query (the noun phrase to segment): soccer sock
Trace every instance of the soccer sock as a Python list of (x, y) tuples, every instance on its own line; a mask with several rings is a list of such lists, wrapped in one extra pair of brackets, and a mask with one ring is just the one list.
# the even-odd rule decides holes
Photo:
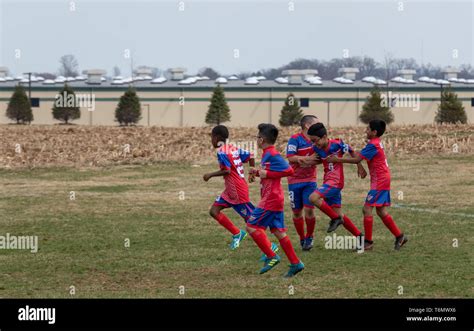
[(285, 236), (283, 239), (279, 240), (281, 246), (288, 258), (291, 264), (295, 264), (299, 263), (299, 259), (296, 254), (291, 242), (291, 241), (288, 236)]
[(392, 217), (390, 214), (387, 214), (387, 215), (381, 218), (386, 227), (388, 228), (395, 237), (399, 237), (401, 235), (401, 231), (400, 230), (397, 226)]
[(349, 218), (345, 215), (343, 217), (344, 222), (343, 226), (352, 234), (355, 236), (357, 236), (361, 234), (361, 232)]
[(339, 217), (339, 215), (323, 200), (321, 205), (319, 208), (320, 210), (332, 219), (335, 219)]
[(307, 231), (306, 238), (311, 237), (313, 237), (314, 233), (316, 220), (315, 217), (311, 217), (313, 218), (305, 218), (306, 223), (307, 227)]
[(240, 229), (236, 227), (233, 223), (225, 214), (221, 213), (219, 213), (216, 218), (217, 222), (220, 224), (230, 232), (234, 235), (238, 234), (240, 233)]
[(365, 239), (371, 241), (372, 241), (373, 222), (373, 216), (364, 216), (364, 222), (363, 220), (364, 226), (364, 231)]
[(300, 218), (293, 218), (294, 225), (297, 232), (300, 238), (300, 240), (303, 240), (305, 238), (304, 229), (304, 221), (303, 217), (298, 217)]
[(271, 243), (264, 231), (260, 229), (255, 229), (257, 230), (252, 233), (250, 233), (251, 236), (257, 245), (260, 249), (267, 257), (272, 258), (277, 254), (271, 250)]

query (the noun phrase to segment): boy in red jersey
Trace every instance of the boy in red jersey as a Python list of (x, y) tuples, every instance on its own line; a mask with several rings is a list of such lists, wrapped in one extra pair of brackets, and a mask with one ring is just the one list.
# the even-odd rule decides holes
[[(293, 212), (293, 222), (296, 230), (300, 238), (300, 245), (304, 251), (308, 251), (312, 249), (313, 245), (313, 237), (315, 228), (316, 220), (314, 212), (314, 205), (310, 203), (309, 196), (317, 189), (316, 176), (316, 162), (314, 155), (313, 145), (308, 135), (308, 130), (311, 125), (318, 123), (318, 118), (313, 115), (304, 115), (300, 122), (301, 130), (299, 133), (292, 135), (288, 141), (287, 150), (287, 158), (295, 172), (293, 175), (288, 177), (288, 187), (291, 207)], [(305, 235), (305, 222), (307, 230)]]
[(218, 148), (217, 157), (220, 168), (220, 170), (203, 175), (203, 179), (207, 182), (210, 178), (214, 177), (223, 176), (225, 183), (225, 189), (210, 208), (210, 215), (220, 224), (232, 234), (232, 241), (229, 247), (233, 250), (239, 247), (241, 242), (247, 235), (245, 231), (238, 228), (226, 215), (221, 212), (224, 209), (232, 207), (246, 222), (249, 218), (254, 208), (249, 198), (248, 186), (245, 179), (243, 163), (249, 162), (250, 167), (255, 167), (255, 161), (253, 155), (248, 151), (236, 148), (235, 146), (226, 143), (229, 136), (228, 129), (222, 125), (218, 125), (212, 129), (211, 137), (211, 141), (214, 148)]
[(252, 169), (250, 173), (261, 179), (261, 200), (257, 207), (253, 212), (247, 223), (247, 230), (257, 245), (266, 256), (264, 265), (260, 272), (262, 274), (270, 270), (280, 262), (281, 258), (272, 250), (270, 242), (265, 232), (266, 228), (269, 227), (272, 233), (278, 238), (281, 247), (287, 256), (290, 262), (290, 268), (284, 277), (292, 277), (304, 269), (304, 265), (297, 257), (289, 237), (286, 233), (286, 229), (284, 223), (284, 196), (280, 178), (289, 176), (293, 174), (294, 170), (275, 148), (274, 144), (278, 136), (278, 129), (272, 124), (260, 124), (258, 128), (257, 143), (259, 148), (262, 148), (263, 152), (260, 170)]
[(404, 235), (397, 226), (392, 217), (388, 212), (387, 207), (391, 205), (390, 198), (390, 172), (382, 143), (380, 137), (384, 134), (386, 127), (386, 123), (381, 120), (371, 120), (368, 125), (366, 131), (368, 143), (357, 156), (349, 158), (340, 158), (333, 156), (328, 158), (328, 162), (354, 163), (357, 164), (365, 159), (368, 164), (371, 182), (371, 186), (367, 196), (363, 210), (364, 216), (365, 244), (364, 250), (368, 250), (373, 248), (372, 234), (373, 224), (373, 207), (376, 207), (376, 213), (382, 220), (384, 224), (396, 238), (394, 248), (395, 250), (399, 250), (409, 239)]
[[(311, 126), (308, 131), (311, 140), (314, 144), (313, 148), (316, 154), (322, 161), (324, 168), (324, 178), (323, 185), (312, 193), (310, 197), (311, 202), (330, 217), (331, 221), (327, 233), (335, 231), (338, 225), (343, 224), (344, 227), (355, 236), (360, 238), (360, 245), (363, 245), (361, 232), (347, 216), (343, 214), (341, 209), (342, 201), (341, 192), (344, 186), (344, 175), (343, 164), (339, 163), (331, 163), (326, 160), (333, 155), (342, 156), (347, 153), (354, 157), (356, 155), (349, 145), (338, 139), (329, 139), (327, 135), (327, 131), (322, 123), (318, 123)], [(368, 175), (362, 165), (357, 163), (359, 177), (364, 178)]]

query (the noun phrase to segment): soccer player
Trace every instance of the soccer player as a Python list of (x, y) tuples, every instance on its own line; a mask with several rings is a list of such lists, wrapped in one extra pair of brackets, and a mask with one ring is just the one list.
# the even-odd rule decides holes
[(237, 148), (231, 144), (227, 143), (229, 135), (228, 128), (222, 125), (218, 125), (213, 128), (211, 134), (211, 141), (214, 148), (218, 148), (217, 157), (220, 168), (220, 170), (210, 173), (204, 174), (203, 179), (207, 182), (210, 178), (215, 177), (224, 176), (225, 189), (220, 196), (217, 197), (209, 212), (214, 219), (232, 234), (232, 241), (229, 247), (233, 250), (237, 249), (240, 245), (241, 241), (247, 236), (247, 232), (238, 228), (221, 210), (232, 207), (246, 222), (254, 208), (249, 198), (248, 186), (244, 174), (244, 168), (243, 163), (248, 162), (251, 168), (255, 166), (254, 156), (250, 152)]
[(364, 216), (364, 226), (365, 238), (364, 249), (369, 250), (373, 248), (372, 232), (373, 228), (373, 207), (376, 207), (376, 212), (386, 226), (395, 237), (394, 249), (399, 250), (408, 240), (407, 236), (398, 228), (392, 217), (388, 212), (387, 207), (391, 205), (390, 198), (390, 172), (382, 143), (380, 137), (384, 134), (386, 127), (386, 123), (382, 120), (371, 120), (366, 129), (368, 143), (356, 157), (347, 158), (329, 157), (328, 162), (354, 163), (358, 164), (363, 160), (367, 160), (370, 176), (371, 186), (367, 196), (363, 210)]
[[(331, 163), (326, 160), (331, 155), (343, 156), (345, 152), (355, 157), (355, 154), (349, 145), (345, 144), (341, 139), (328, 139), (327, 131), (322, 123), (318, 123), (311, 126), (308, 131), (311, 140), (314, 144), (313, 148), (318, 157), (321, 159), (324, 167), (324, 174), (323, 185), (313, 192), (310, 197), (310, 201), (330, 217), (331, 221), (327, 232), (332, 232), (341, 224), (352, 234), (357, 237), (362, 236), (361, 232), (347, 216), (343, 214), (341, 209), (342, 201), (341, 192), (344, 186), (344, 177), (343, 164), (339, 163)], [(367, 173), (362, 165), (357, 163), (359, 177), (365, 178)]]
[(280, 178), (292, 175), (294, 171), (287, 161), (281, 156), (274, 146), (278, 136), (278, 129), (272, 124), (260, 124), (258, 127), (257, 141), (258, 147), (263, 149), (261, 164), (261, 169), (252, 169), (251, 173), (261, 179), (261, 200), (257, 207), (253, 212), (247, 223), (247, 230), (257, 245), (266, 256), (263, 268), (260, 270), (260, 274), (267, 272), (277, 265), (282, 259), (271, 248), (271, 244), (265, 232), (266, 228), (269, 227), (271, 232), (276, 236), (280, 243), (281, 247), (287, 256), (290, 262), (290, 268), (284, 277), (292, 277), (304, 269), (304, 265), (297, 256), (295, 252), (289, 237), (286, 233), (286, 229), (284, 223), (284, 196)]
[[(300, 245), (304, 251), (308, 251), (312, 249), (313, 245), (313, 237), (316, 221), (314, 211), (314, 207), (309, 200), (311, 193), (315, 191), (317, 187), (316, 178), (316, 162), (315, 158), (311, 156), (314, 152), (311, 141), (308, 135), (308, 130), (310, 126), (318, 122), (318, 118), (313, 115), (304, 115), (300, 121), (301, 131), (291, 136), (288, 142), (287, 149), (287, 157), (290, 164), (295, 171), (293, 175), (288, 177), (288, 185), (290, 202), (293, 213), (293, 222), (300, 239)], [(307, 229), (305, 235), (305, 222)]]

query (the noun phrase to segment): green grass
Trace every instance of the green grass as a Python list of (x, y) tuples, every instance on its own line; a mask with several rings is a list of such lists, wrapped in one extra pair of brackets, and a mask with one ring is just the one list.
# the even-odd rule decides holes
[[(473, 277), (474, 183), (472, 179), (474, 156), (425, 159), (391, 159), (393, 202), (408, 207), (422, 209), (391, 208), (391, 213), (398, 224), (410, 237), (409, 243), (399, 252), (393, 251), (393, 238), (379, 219), (375, 218), (375, 251), (359, 254), (343, 250), (328, 250), (323, 247), (327, 218), (318, 211), (317, 229), (315, 247), (311, 252), (303, 252), (299, 249), (288, 206), (285, 211), (289, 234), (307, 269), (292, 280), (281, 278), (286, 269), (287, 260), (266, 275), (258, 275), (260, 252), (249, 237), (237, 251), (228, 250), (230, 235), (208, 216), (208, 209), (223, 187), (223, 180), (215, 177), (205, 184), (201, 174), (216, 169), (212, 165), (199, 167), (181, 163), (168, 163), (152, 166), (127, 166), (86, 169), (55, 168), (27, 170), (0, 170), (0, 235), (39, 235), (39, 250), (36, 254), (19, 250), (0, 250), (1, 279), (0, 284), (0, 297), (70, 297), (70, 285), (76, 288), (75, 297), (172, 297), (209, 297), (213, 298), (272, 297), (339, 298), (356, 297), (473, 297)], [(346, 187), (343, 194), (344, 211), (361, 227), (361, 207), (369, 186), (368, 180), (356, 179), (354, 167), (346, 166)], [(251, 184), (251, 199), (258, 202), (258, 184)], [(227, 213), (239, 226), (244, 222), (230, 209)], [(179, 286), (185, 286), (185, 295), (179, 295)], [(459, 248), (452, 247), (453, 239), (458, 239)], [(76, 200), (70, 200), (70, 191), (75, 191)], [(294, 287), (294, 296), (289, 295), (289, 285)], [(403, 286), (403, 295), (398, 294), (398, 286)], [(346, 235), (342, 226), (336, 233)], [(403, 200), (397, 200), (399, 192), (403, 192)], [(125, 240), (130, 240), (130, 247), (125, 247)], [(286, 192), (286, 180), (282, 181)]]

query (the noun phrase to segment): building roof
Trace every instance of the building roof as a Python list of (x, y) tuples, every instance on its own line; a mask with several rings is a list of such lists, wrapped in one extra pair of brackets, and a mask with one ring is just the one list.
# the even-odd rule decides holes
[[(261, 89), (286, 90), (358, 90), (369, 90), (375, 85), (358, 79), (351, 84), (344, 84), (329, 80), (321, 80), (321, 85), (311, 84), (305, 81), (297, 85), (286, 84), (279, 83), (273, 80), (258, 80), (258, 84), (253, 83), (247, 85), (245, 80), (227, 80), (227, 84), (220, 84), (226, 90), (257, 90)], [(133, 81), (133, 86), (139, 90), (208, 90), (213, 88), (217, 85), (215, 80), (199, 80), (190, 84), (180, 84), (180, 81), (168, 80), (162, 83), (152, 83), (151, 80)], [(131, 83), (114, 84), (113, 80), (109, 79), (99, 84), (90, 84), (83, 80), (79, 81), (68, 81), (67, 84), (74, 89), (87, 90), (125, 90)], [(389, 89), (424, 90), (440, 90), (441, 85), (433, 83), (416, 81), (414, 84), (408, 84), (390, 81), (388, 87)], [(38, 82), (31, 82), (31, 85), (34, 90), (57, 90), (63, 88), (64, 82), (52, 84), (45, 84), (43, 80)], [(11, 90), (19, 83), (27, 88), (29, 84), (26, 79), (21, 82), (19, 80), (11, 81), (0, 81), (0, 90)], [(470, 83), (450, 82), (450, 86), (456, 89), (461, 89), (474, 90), (474, 83)], [(379, 85), (381, 90), (387, 89), (387, 85)]]

